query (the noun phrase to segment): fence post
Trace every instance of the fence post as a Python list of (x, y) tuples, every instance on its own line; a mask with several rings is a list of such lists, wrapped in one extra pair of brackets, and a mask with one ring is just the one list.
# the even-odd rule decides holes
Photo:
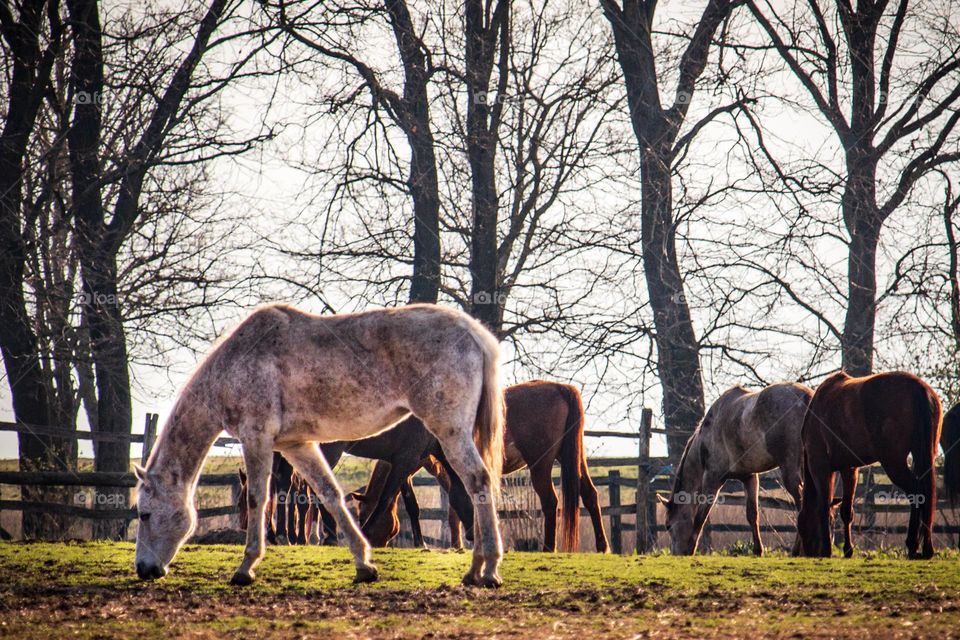
[(143, 442), (141, 460), (141, 464), (145, 465), (152, 450), (156, 437), (156, 430), (158, 422), (158, 414), (152, 413), (147, 413), (145, 421)]
[(638, 463), (636, 494), (636, 553), (641, 554), (648, 553), (651, 549), (654, 529), (656, 525), (656, 515), (655, 506), (650, 499), (651, 477), (652, 471), (649, 458), (650, 437), (652, 425), (652, 411), (649, 407), (642, 410), (639, 438)]
[(613, 553), (618, 554), (622, 554), (622, 519), (618, 509), (621, 505), (620, 496), (620, 474), (619, 470), (611, 469), (608, 474), (608, 486), (610, 507), (614, 508), (614, 512), (610, 514), (611, 524), (611, 541)]

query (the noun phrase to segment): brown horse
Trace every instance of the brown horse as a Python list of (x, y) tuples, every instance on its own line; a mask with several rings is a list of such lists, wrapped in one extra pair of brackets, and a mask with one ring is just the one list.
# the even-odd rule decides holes
[[(855, 378), (841, 371), (830, 376), (817, 389), (806, 413), (803, 429), (804, 455), (804, 492), (798, 520), (798, 540), (797, 553), (808, 556), (830, 557), (832, 551), (829, 518), (836, 473), (840, 472), (845, 484), (840, 511), (846, 537), (844, 555), (852, 556), (851, 526), (854, 496), (859, 468), (879, 461), (889, 478), (906, 493), (911, 509), (906, 545), (910, 558), (929, 558), (933, 556), (932, 531), (936, 502), (936, 483), (934, 463), (941, 426), (941, 403), (933, 389), (917, 376), (904, 372), (890, 372)], [(913, 457), (913, 471), (906, 462), (910, 453)], [(918, 551), (918, 537), (922, 537), (922, 551)]]
[[(266, 513), (267, 541), (272, 544), (293, 544), (300, 545), (320, 543), (314, 532), (314, 522), (320, 500), (313, 492), (306, 481), (279, 452), (274, 452), (273, 463), (270, 480), (269, 500)], [(238, 496), (240, 530), (246, 530), (248, 523), (248, 510), (244, 507), (247, 502), (247, 477), (242, 468), (239, 469), (240, 485)]]
[[(388, 515), (372, 520), (365, 534), (372, 547), (384, 547), (400, 533), (400, 523), (398, 513), (398, 503), (401, 496), (404, 500), (404, 505), (411, 522), (414, 547), (425, 547), (419, 523), (420, 511), (418, 502), (413, 491), (412, 475), (405, 481), (389, 506)], [(354, 491), (349, 496), (358, 502), (358, 520), (362, 522), (368, 521), (385, 487), (389, 473), (389, 463), (379, 461), (373, 470), (364, 491)], [(449, 495), (451, 492), (452, 480), (444, 465), (431, 455), (423, 463), (423, 468), (436, 478), (441, 488)], [(456, 549), (462, 549), (462, 541), (460, 537), (460, 521), (453, 509), (448, 509), (448, 516), (451, 532), (451, 546)]]
[[(529, 467), (532, 485), (539, 498), (544, 516), (544, 551), (552, 551), (556, 549), (558, 499), (552, 477), (553, 463), (559, 460), (561, 469), (561, 486), (564, 500), (560, 535), (562, 549), (575, 552), (579, 547), (579, 507), (581, 499), (592, 519), (597, 552), (608, 552), (608, 544), (604, 530), (597, 491), (589, 475), (582, 443), (584, 419), (582, 400), (579, 391), (571, 385), (539, 380), (509, 386), (505, 391), (507, 417), (504, 438), (504, 475)], [(361, 521), (366, 522), (365, 533), (369, 535), (373, 528), (389, 532), (400, 487), (388, 485), (388, 493), (380, 496), (377, 505), (381, 511), (365, 519), (361, 510)], [(468, 532), (472, 524), (472, 506), (459, 492), (450, 492), (452, 541), (456, 546), (459, 539), (458, 513)], [(373, 473), (383, 473), (380, 462)], [(386, 541), (370, 539), (374, 546)], [(386, 522), (373, 525), (382, 517)]]

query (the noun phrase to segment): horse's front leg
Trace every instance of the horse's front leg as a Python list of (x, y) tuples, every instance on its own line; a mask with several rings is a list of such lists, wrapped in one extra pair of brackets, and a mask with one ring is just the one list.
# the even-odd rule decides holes
[(334, 517), (338, 528), (343, 534), (353, 555), (356, 568), (355, 583), (372, 582), (378, 579), (378, 573), (370, 558), (371, 552), (369, 544), (362, 534), (344, 502), (343, 494), (338, 485), (326, 459), (321, 453), (316, 443), (304, 443), (284, 449), (284, 454), (319, 497), (323, 505)]
[(744, 479), (743, 483), (746, 495), (746, 516), (753, 535), (754, 550), (754, 554), (759, 557), (763, 555), (764, 550), (759, 525), (759, 479), (758, 474), (751, 474)]
[(269, 497), (269, 482), (271, 470), (271, 451), (269, 447), (243, 443), (243, 454), (248, 481), (247, 494), (248, 526), (246, 532), (246, 546), (243, 561), (231, 579), (231, 583), (237, 585), (247, 585), (253, 582), (255, 578), (254, 569), (263, 557), (265, 550), (265, 519)]
[(408, 476), (401, 485), (400, 489), (404, 504), (410, 523), (414, 546), (418, 548), (426, 549), (427, 547), (424, 541), (422, 531), (420, 520), (420, 509), (419, 504), (412, 486), (412, 476)]

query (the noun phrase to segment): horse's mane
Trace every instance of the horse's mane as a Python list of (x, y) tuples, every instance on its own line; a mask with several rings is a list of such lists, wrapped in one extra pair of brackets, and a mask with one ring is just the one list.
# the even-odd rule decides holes
[(695, 445), (699, 445), (699, 441), (701, 429), (706, 421), (706, 416), (690, 436), (685, 446), (675, 472), (673, 482), (671, 497), (683, 488), (680, 485), (680, 480), (684, 468), (687, 462), (689, 456), (694, 455), (699, 456), (699, 447), (697, 447), (697, 453), (690, 454)]

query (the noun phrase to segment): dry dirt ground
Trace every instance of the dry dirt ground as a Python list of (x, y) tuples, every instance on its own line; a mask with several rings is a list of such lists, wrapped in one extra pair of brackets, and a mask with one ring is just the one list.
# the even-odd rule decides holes
[(890, 554), (861, 555), (853, 559), (819, 560), (717, 556), (682, 558), (659, 555), (641, 557), (526, 553), (508, 553), (503, 567), (504, 587), (496, 591), (463, 588), (457, 584), (469, 561), (468, 555), (441, 551), (375, 550), (383, 579), (374, 585), (351, 586), (352, 566), (347, 551), (337, 548), (271, 547), (252, 587), (234, 588), (226, 584), (243, 551), (237, 546), (188, 546), (180, 553), (168, 577), (155, 583), (139, 583), (132, 572), (133, 545), (127, 543), (0, 543), (0, 637), (31, 638), (221, 637), (519, 638), (849, 637), (853, 638), (960, 636), (960, 558), (948, 552), (929, 562), (909, 561)]

